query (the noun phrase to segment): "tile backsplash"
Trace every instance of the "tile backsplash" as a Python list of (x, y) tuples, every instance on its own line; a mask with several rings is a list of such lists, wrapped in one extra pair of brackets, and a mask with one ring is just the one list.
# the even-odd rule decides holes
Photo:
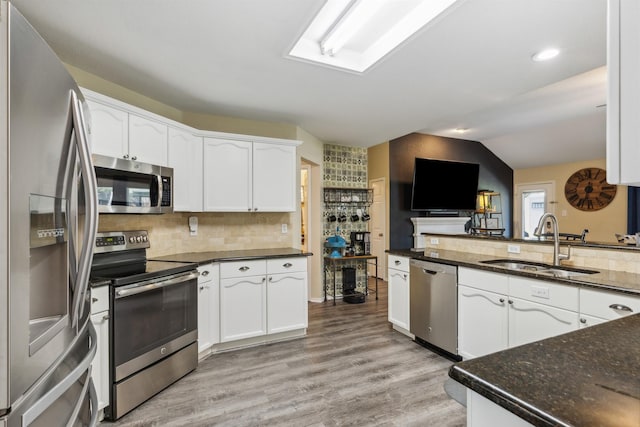
[[(178, 253), (229, 250), (236, 250), (291, 247), (291, 231), (293, 227), (291, 213), (236, 213), (177, 213), (154, 215), (102, 214), (99, 219), (99, 231), (148, 230), (151, 244), (147, 252), (148, 258)], [(190, 236), (188, 222), (189, 216), (196, 216), (198, 220), (198, 232), (196, 236)], [(288, 224), (289, 233), (282, 233), (282, 224)]]

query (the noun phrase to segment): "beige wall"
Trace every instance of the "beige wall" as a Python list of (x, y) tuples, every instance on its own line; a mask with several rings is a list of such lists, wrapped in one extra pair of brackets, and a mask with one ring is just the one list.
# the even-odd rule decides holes
[(368, 178), (369, 180), (381, 178), (385, 179), (386, 186), (385, 191), (386, 220), (385, 227), (385, 249), (389, 248), (390, 227), (389, 222), (389, 206), (390, 188), (389, 165), (389, 141), (373, 146), (368, 149)]
[(606, 168), (605, 159), (562, 164), (536, 168), (514, 170), (514, 192), (519, 184), (553, 181), (555, 185), (555, 195), (554, 212), (558, 219), (560, 232), (580, 233), (584, 228), (588, 229), (587, 240), (593, 242), (615, 242), (615, 233), (626, 234), (627, 212), (627, 186), (618, 185), (617, 193), (613, 201), (606, 207), (597, 211), (587, 212), (578, 210), (569, 204), (564, 195), (564, 186), (568, 178), (579, 169), (590, 167)]

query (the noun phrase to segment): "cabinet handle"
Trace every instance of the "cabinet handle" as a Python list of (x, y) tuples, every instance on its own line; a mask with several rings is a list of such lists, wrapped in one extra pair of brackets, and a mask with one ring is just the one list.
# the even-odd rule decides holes
[(258, 211), (258, 208), (256, 207), (252, 210), (257, 211)]
[(105, 321), (109, 319), (110, 317), (108, 314), (103, 316), (103, 321)]
[(403, 275), (404, 280), (405, 278), (406, 280), (408, 276), (405, 272)]
[(580, 318), (580, 323), (584, 324), (588, 323), (587, 322), (585, 318)]
[(266, 277), (263, 277), (262, 280), (262, 282), (265, 282), (266, 281)]
[(247, 266), (243, 266), (238, 269), (242, 272), (245, 272), (249, 270), (251, 268)]
[(288, 262), (282, 265), (284, 266), (282, 267), (289, 268), (293, 266), (293, 264)]
[(397, 260), (395, 260), (395, 265), (400, 265), (401, 263), (401, 261)]
[(133, 156), (132, 159), (132, 160), (136, 161), (134, 160), (137, 160), (137, 156)]
[(209, 275), (209, 271), (207, 270), (205, 270), (201, 272), (201, 276), (207, 276)]
[(508, 300), (508, 304), (512, 304), (511, 305), (514, 303), (513, 300)]
[(128, 154), (124, 154), (126, 155), (123, 155), (124, 160), (125, 159), (129, 159), (129, 155)]
[(205, 287), (204, 286), (200, 286), (200, 288), (199, 288), (201, 291), (204, 290)]
[(273, 279), (272, 276), (269, 276), (268, 280), (270, 281), (268, 282), (272, 282)]
[(615, 310), (625, 311), (632, 312), (634, 311), (629, 307), (621, 304), (620, 304), (612, 304), (608, 307)]
[(499, 301), (500, 303), (504, 303), (505, 301), (505, 299), (504, 298), (500, 298)]
[(92, 297), (92, 303), (94, 303), (98, 302), (98, 298)]

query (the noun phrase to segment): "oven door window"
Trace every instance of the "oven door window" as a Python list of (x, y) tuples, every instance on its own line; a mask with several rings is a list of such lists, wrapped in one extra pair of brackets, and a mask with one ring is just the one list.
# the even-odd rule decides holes
[(197, 279), (139, 293), (114, 300), (114, 325), (113, 332), (114, 362), (117, 366), (169, 343), (179, 337), (197, 329)]
[(158, 206), (158, 182), (156, 176), (147, 174), (128, 172), (96, 167), (96, 174), (98, 185), (98, 201), (99, 205), (110, 206), (124, 206), (143, 207)]

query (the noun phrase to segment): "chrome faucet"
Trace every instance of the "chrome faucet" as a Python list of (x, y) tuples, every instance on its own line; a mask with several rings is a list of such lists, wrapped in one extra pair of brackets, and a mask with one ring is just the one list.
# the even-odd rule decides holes
[(560, 253), (559, 240), (559, 229), (557, 219), (554, 214), (550, 213), (544, 213), (540, 219), (538, 224), (534, 231), (534, 235), (539, 237), (545, 234), (544, 230), (546, 226), (547, 219), (551, 219), (550, 220), (553, 229), (554, 247), (553, 266), (559, 266), (561, 260), (566, 260), (570, 258), (570, 251), (571, 247), (568, 245), (568, 250), (566, 254)]

